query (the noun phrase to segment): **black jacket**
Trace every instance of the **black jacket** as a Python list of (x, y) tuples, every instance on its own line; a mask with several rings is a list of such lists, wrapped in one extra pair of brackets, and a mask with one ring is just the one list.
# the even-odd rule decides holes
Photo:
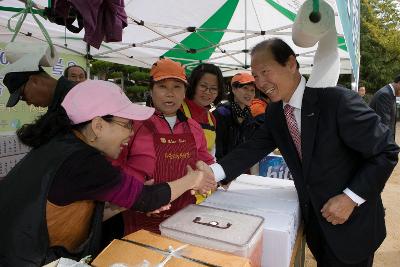
[(55, 137), (46, 144), (36, 149), (31, 150), (10, 172), (0, 183), (0, 267), (35, 266), (41, 266), (63, 256), (78, 259), (84, 255), (96, 255), (100, 249), (101, 225), (104, 204), (97, 203), (92, 221), (91, 231), (87, 242), (83, 247), (81, 252), (71, 256), (63, 247), (49, 247), (49, 240), (47, 228), (46, 213), (47, 196), (54, 177), (61, 164), (72, 154), (83, 149), (87, 149), (87, 145), (75, 138), (72, 134)]
[(382, 123), (389, 127), (391, 131), (393, 140), (395, 140), (396, 124), (396, 98), (391, 87), (388, 84), (375, 93), (370, 103), (370, 107), (375, 110), (375, 111), (381, 118)]
[(255, 131), (260, 125), (253, 117), (249, 117), (241, 123), (237, 119), (232, 111), (231, 105), (230, 103), (226, 103), (218, 106), (213, 112), (213, 114), (216, 119), (216, 153), (215, 155), (217, 160), (221, 159), (239, 145), (245, 142), (251, 138)]
[(57, 109), (60, 106), (66, 95), (77, 83), (72, 81), (70, 81), (63, 76), (61, 76), (58, 80), (55, 88), (53, 97), (52, 102), (48, 108), (48, 111), (53, 111)]
[[(309, 216), (312, 211), (317, 218), (327, 243), (337, 258), (346, 263), (355, 263), (364, 260), (378, 248), (386, 236), (384, 213), (381, 197), (381, 193), (398, 160), (399, 147), (393, 142), (389, 129), (383, 125), (378, 117), (355, 92), (340, 87), (328, 88), (306, 88), (303, 95), (301, 115), (301, 124), (302, 160), (301, 162), (289, 132), (283, 111), (282, 102), (271, 103), (266, 114), (265, 122), (253, 136), (251, 140), (240, 146), (225, 157), (219, 162), (223, 168), (228, 178), (222, 182), (226, 183), (232, 180), (273, 150), (279, 148), (293, 176), (298, 195), (303, 217), (307, 226)], [(342, 193), (346, 187), (367, 201), (360, 206), (355, 208), (348, 221), (341, 225), (334, 226), (323, 218), (320, 211), (324, 204), (332, 197)]]

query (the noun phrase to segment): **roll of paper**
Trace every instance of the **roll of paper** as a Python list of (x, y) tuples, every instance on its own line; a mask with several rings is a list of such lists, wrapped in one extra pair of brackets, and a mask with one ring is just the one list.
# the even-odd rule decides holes
[(306, 86), (313, 87), (325, 87), (336, 86), (339, 77), (340, 69), (340, 60), (337, 45), (337, 34), (335, 24), (335, 17), (334, 12), (331, 6), (323, 0), (320, 0), (320, 10), (319, 10), (321, 17), (320, 21), (315, 23), (310, 20), (310, 15), (313, 11), (313, 5), (312, 0), (306, 0), (299, 10), (292, 28), (292, 38), (294, 43), (298, 46), (306, 48), (314, 46), (318, 41), (318, 47), (314, 57), (313, 67), (308, 81)]
[(5, 67), (1, 71), (1, 75), (11, 72), (38, 71), (39, 65), (45, 67), (50, 67), (55, 65), (58, 59), (58, 53), (54, 47), (54, 57), (51, 56), (51, 50), (48, 45), (40, 44), (17, 42), (10, 42), (5, 48), (5, 55), (7, 60), (11, 63)]

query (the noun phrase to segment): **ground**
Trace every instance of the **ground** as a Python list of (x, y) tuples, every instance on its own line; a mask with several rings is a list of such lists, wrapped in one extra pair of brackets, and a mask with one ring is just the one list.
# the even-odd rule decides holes
[[(397, 165), (388, 181), (382, 194), (383, 202), (386, 209), (386, 218), (385, 216), (387, 231), (387, 237), (375, 254), (374, 267), (396, 267), (400, 266), (400, 200), (400, 164)], [(316, 263), (311, 253), (307, 249), (306, 254), (306, 260), (305, 267), (316, 267)], [(397, 144), (400, 144), (400, 123), (397, 124), (396, 138)]]

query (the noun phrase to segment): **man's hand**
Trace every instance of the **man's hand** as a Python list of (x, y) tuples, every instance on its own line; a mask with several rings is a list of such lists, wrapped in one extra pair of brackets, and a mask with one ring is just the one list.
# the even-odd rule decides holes
[(220, 183), (218, 183), (219, 188), (220, 187), (225, 191), (227, 191), (228, 190), (231, 183), (232, 182), (229, 183), (225, 185), (224, 185)]
[(350, 197), (343, 193), (333, 197), (328, 200), (325, 204), (321, 210), (323, 216), (326, 220), (334, 225), (341, 224), (345, 223), (348, 219), (357, 205)]
[(191, 193), (194, 194), (196, 190), (197, 191), (201, 194), (205, 194), (209, 191), (216, 187), (216, 185), (215, 178), (212, 176), (207, 172), (199, 170), (194, 170), (189, 166), (187, 166), (187, 176), (190, 177), (190, 181), (194, 181), (194, 185), (192, 189), (193, 189)]
[[(205, 163), (206, 162), (201, 161), (197, 161), (196, 164), (196, 169), (203, 172), (207, 177), (214, 180), (215, 182), (215, 176), (210, 166)], [(215, 185), (213, 189), (210, 191), (216, 191), (217, 187), (217, 183), (215, 183)], [(209, 192), (202, 193), (198, 192), (201, 194), (205, 195)]]
[(205, 163), (206, 162), (201, 161), (197, 161), (196, 163), (196, 167), (198, 171), (199, 170), (203, 172), (209, 177), (213, 178), (215, 181), (215, 176), (210, 166)]

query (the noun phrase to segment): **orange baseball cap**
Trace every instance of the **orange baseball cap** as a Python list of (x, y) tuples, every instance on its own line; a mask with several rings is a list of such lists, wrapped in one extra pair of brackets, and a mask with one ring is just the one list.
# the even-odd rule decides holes
[(233, 76), (231, 80), (231, 85), (235, 84), (236, 83), (243, 84), (241, 85), (246, 84), (255, 83), (255, 79), (254, 78), (251, 74), (247, 73), (243, 72), (245, 73), (238, 73)]
[(160, 81), (169, 78), (174, 78), (182, 81), (186, 84), (188, 83), (187, 81), (184, 67), (179, 63), (167, 58), (163, 58), (154, 63), (150, 71), (150, 75), (155, 82)]

